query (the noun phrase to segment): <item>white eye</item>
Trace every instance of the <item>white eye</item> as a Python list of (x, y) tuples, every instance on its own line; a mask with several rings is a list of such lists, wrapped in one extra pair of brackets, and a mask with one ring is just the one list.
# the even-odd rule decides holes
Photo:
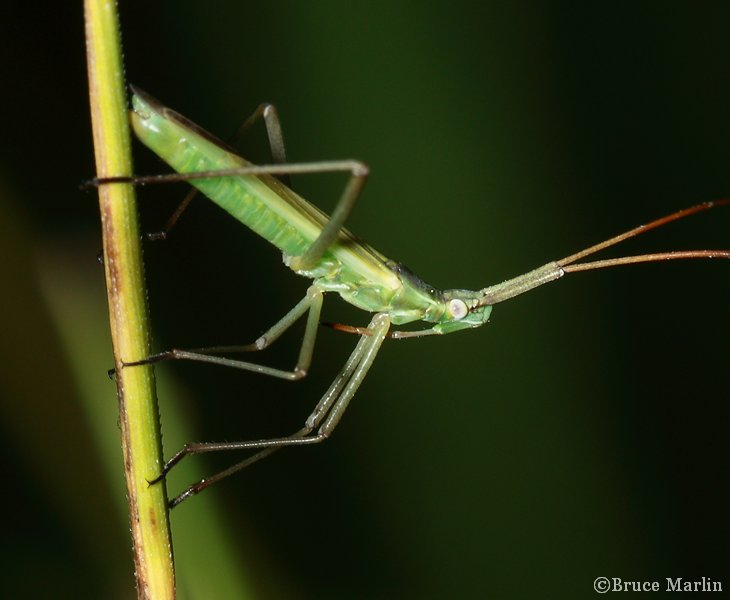
[(466, 305), (462, 300), (458, 299), (453, 299), (448, 302), (447, 307), (448, 311), (455, 320), (459, 320), (463, 318), (467, 315), (468, 309)]

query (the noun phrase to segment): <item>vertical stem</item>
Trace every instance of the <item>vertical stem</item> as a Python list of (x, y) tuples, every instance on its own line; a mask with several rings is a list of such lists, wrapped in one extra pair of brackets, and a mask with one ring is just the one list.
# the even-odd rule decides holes
[[(150, 486), (148, 482), (160, 474), (162, 454), (158, 411), (152, 370), (148, 367), (122, 368), (123, 363), (142, 359), (149, 355), (149, 329), (134, 188), (126, 184), (100, 186), (99, 193), (108, 299), (120, 412), (120, 423), (138, 597), (145, 599), (166, 599), (175, 597), (174, 570), (165, 483)], [(118, 19), (115, 0), (85, 0), (85, 18), (91, 113), (98, 177), (132, 174), (129, 131), (121, 55)]]

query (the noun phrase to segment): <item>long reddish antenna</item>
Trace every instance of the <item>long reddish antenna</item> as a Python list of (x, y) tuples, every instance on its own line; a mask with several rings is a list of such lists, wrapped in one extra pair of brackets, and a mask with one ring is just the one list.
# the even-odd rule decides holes
[(730, 198), (701, 203), (675, 212), (637, 227), (562, 259), (548, 263), (530, 272), (482, 290), (483, 297), (478, 301), (477, 306), (493, 305), (560, 278), (568, 273), (606, 268), (637, 263), (684, 259), (730, 258), (730, 250), (696, 250), (663, 252), (630, 256), (579, 263), (577, 261), (631, 238), (673, 222), (701, 212), (707, 211), (716, 207), (730, 205)]

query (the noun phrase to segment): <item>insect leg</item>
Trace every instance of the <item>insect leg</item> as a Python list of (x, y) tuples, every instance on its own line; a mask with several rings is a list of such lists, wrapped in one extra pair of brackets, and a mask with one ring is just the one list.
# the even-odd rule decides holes
[(353, 209), (362, 191), (369, 172), (367, 165), (358, 161), (351, 161), (351, 176), (342, 193), (339, 200), (328, 221), (317, 238), (302, 256), (294, 257), (289, 266), (295, 270), (306, 270), (314, 265), (326, 251), (336, 238)]
[[(306, 295), (297, 305), (253, 343), (241, 346), (218, 346), (187, 350), (174, 349), (159, 353), (139, 361), (124, 363), (124, 367), (129, 367), (156, 363), (168, 360), (189, 360), (209, 363), (241, 369), (292, 381), (300, 379), (306, 375), (311, 363), (319, 322), (323, 297), (322, 291), (315, 286), (310, 286)], [(295, 367), (291, 370), (279, 369), (245, 361), (231, 359), (217, 354), (255, 351), (262, 350), (272, 343), (308, 311), (307, 322), (298, 358)]]
[(187, 444), (164, 465), (162, 473), (155, 481), (159, 481), (179, 462), (188, 455), (219, 451), (238, 450), (261, 450), (253, 455), (210, 477), (204, 479), (192, 485), (170, 502), (171, 508), (213, 484), (268, 456), (277, 450), (286, 446), (307, 445), (322, 442), (332, 434), (353, 397), (370, 369), (390, 326), (390, 322), (386, 314), (376, 314), (368, 327), (373, 331), (373, 336), (362, 336), (345, 365), (318, 403), (307, 419), (304, 427), (292, 435), (285, 437), (252, 441), (217, 443), (195, 443)]
[[(247, 134), (254, 124), (263, 118), (265, 124), (272, 160), (274, 164), (286, 164), (287, 159), (281, 124), (276, 107), (272, 104), (268, 103), (261, 103), (254, 112), (236, 131), (227, 142), (234, 143)], [(288, 177), (282, 174), (279, 178), (289, 187)]]

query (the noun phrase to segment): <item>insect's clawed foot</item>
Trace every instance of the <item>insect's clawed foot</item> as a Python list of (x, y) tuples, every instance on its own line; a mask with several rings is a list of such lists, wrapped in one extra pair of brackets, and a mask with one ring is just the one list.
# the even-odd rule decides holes
[(179, 452), (174, 455), (171, 459), (164, 463), (160, 473), (157, 477), (151, 480), (147, 480), (150, 486), (156, 484), (165, 479), (167, 475), (170, 471), (188, 452), (188, 448), (191, 444), (186, 444)]
[(105, 185), (119, 183), (134, 183), (136, 178), (128, 176), (113, 176), (111, 177), (102, 177), (104, 178), (95, 177), (83, 182), (79, 186), (79, 191), (85, 191)]
[(172, 350), (154, 354), (144, 359), (136, 361), (127, 362), (123, 362), (123, 367), (128, 367), (148, 365), (173, 358), (175, 357), (175, 352), (176, 351)]
[(154, 232), (150, 232), (143, 235), (143, 240), (150, 241), (163, 241), (167, 239), (167, 231), (162, 231)]
[(373, 336), (373, 330), (366, 327), (362, 327), (345, 325), (340, 323), (335, 323), (331, 322), (321, 321), (320, 325), (333, 329), (337, 331), (341, 331), (347, 333), (354, 334), (362, 336)]
[(169, 501), (168, 506), (170, 510), (174, 509), (178, 505), (189, 498), (195, 495), (206, 486), (200, 487), (200, 484), (197, 484), (190, 487), (180, 494)]
[(92, 178), (92, 179), (81, 182), (78, 187), (79, 191), (88, 191), (92, 189), (97, 188), (100, 184), (98, 178)]
[[(171, 350), (152, 355), (147, 358), (136, 361), (127, 362), (123, 361), (121, 363), (121, 368), (147, 365), (154, 364), (158, 362), (170, 359), (175, 357), (175, 351)], [(114, 380), (117, 372), (117, 368), (112, 368), (107, 371), (107, 374), (110, 379)]]
[(163, 468), (163, 470), (160, 475), (151, 480), (147, 480), (148, 486), (152, 486), (157, 484), (164, 480), (166, 477), (166, 473)]

